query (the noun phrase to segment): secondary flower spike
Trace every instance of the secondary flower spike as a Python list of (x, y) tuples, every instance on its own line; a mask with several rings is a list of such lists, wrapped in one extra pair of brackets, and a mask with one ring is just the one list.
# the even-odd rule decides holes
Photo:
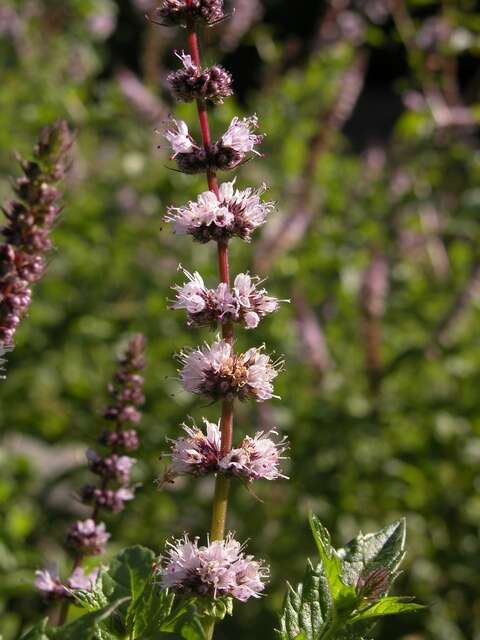
[(191, 201), (184, 207), (169, 207), (165, 220), (173, 224), (174, 232), (180, 234), (191, 234), (196, 241), (205, 243), (211, 240), (218, 241), (225, 241), (235, 236), (249, 242), (254, 230), (266, 222), (268, 214), (274, 210), (275, 206), (273, 202), (263, 202), (260, 197), (266, 190), (265, 186), (255, 190), (250, 188), (242, 190), (235, 189), (235, 180), (232, 181), (221, 184), (218, 198), (210, 190), (200, 194), (196, 201)]
[(182, 268), (182, 270), (189, 280), (183, 285), (174, 287), (176, 294), (176, 299), (171, 308), (176, 309), (185, 309), (188, 315), (187, 326), (214, 326), (218, 324), (233, 321), (242, 323), (245, 328), (251, 329), (257, 326), (261, 318), (277, 310), (280, 301), (268, 295), (265, 289), (257, 287), (260, 282), (258, 278), (253, 278), (248, 274), (238, 274), (231, 289), (225, 283), (221, 283), (214, 289), (207, 289), (202, 278), (198, 272), (192, 274)]
[(200, 547), (198, 537), (191, 541), (187, 535), (181, 539), (168, 543), (165, 555), (161, 558), (157, 569), (162, 588), (171, 590), (180, 594), (187, 594), (216, 597), (229, 596), (244, 602), (253, 597), (258, 598), (265, 587), (265, 582), (269, 575), (268, 568), (260, 561), (254, 560), (253, 556), (244, 554), (242, 546), (229, 534), (225, 540), (217, 540)]
[(272, 380), (277, 376), (282, 362), (273, 363), (268, 356), (262, 353), (262, 348), (252, 348), (241, 354), (236, 354), (231, 344), (223, 340), (218, 340), (211, 345), (207, 345), (181, 354), (180, 359), (183, 364), (181, 372), (181, 378), (184, 388), (189, 392), (208, 396), (214, 399), (238, 397), (240, 400), (251, 399), (261, 402), (274, 397)]
[(21, 161), (23, 176), (17, 179), (14, 184), (15, 198), (3, 210), (8, 223), (0, 230), (4, 240), (0, 247), (0, 351), (12, 344), (17, 326), (27, 311), (31, 300), (31, 286), (43, 276), (47, 265), (46, 256), (52, 247), (50, 233), (61, 211), (60, 200), (61, 194), (56, 185), (65, 175), (69, 162), (69, 153), (72, 143), (72, 137), (67, 125), (63, 120), (42, 130), (31, 161)]

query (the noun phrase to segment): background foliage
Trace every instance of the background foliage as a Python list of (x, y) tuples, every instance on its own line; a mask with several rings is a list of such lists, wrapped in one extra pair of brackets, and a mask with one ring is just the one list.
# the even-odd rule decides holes
[[(480, 460), (478, 297), (480, 290), (479, 236), (478, 69), (480, 18), (472, 2), (378, 2), (290, 3), (285, 0), (241, 1), (233, 21), (207, 33), (209, 43), (238, 78), (238, 100), (213, 113), (213, 129), (220, 132), (235, 112), (257, 112), (267, 136), (264, 161), (245, 165), (238, 179), (241, 186), (266, 181), (280, 209), (253, 247), (233, 245), (233, 271), (250, 269), (267, 276), (272, 294), (293, 299), (254, 336), (239, 335), (240, 347), (264, 340), (289, 363), (277, 386), (283, 400), (266, 406), (238, 408), (237, 435), (261, 426), (278, 425), (291, 439), (290, 481), (258, 486), (259, 503), (239, 485), (233, 493), (230, 526), (273, 565), (270, 598), (250, 604), (219, 627), (218, 638), (272, 637), (286, 579), (301, 580), (306, 556), (315, 554), (305, 518), (312, 507), (341, 546), (360, 529), (374, 530), (406, 514), (409, 534), (407, 567), (398, 588), (430, 605), (424, 613), (382, 625), (378, 638), (454, 640), (480, 638), (478, 464)], [(216, 417), (217, 407), (203, 406), (179, 390), (172, 353), (197, 339), (166, 306), (179, 261), (216, 281), (214, 249), (174, 237), (161, 223), (167, 203), (182, 203), (203, 187), (203, 180), (169, 171), (166, 151), (154, 131), (172, 107), (165, 89), (165, 72), (174, 64), (170, 49), (183, 46), (183, 35), (147, 25), (142, 16), (149, 1), (71, 0), (6, 0), (0, 9), (0, 196), (8, 198), (14, 150), (27, 154), (41, 125), (65, 116), (78, 132), (74, 161), (65, 197), (65, 209), (48, 275), (36, 288), (31, 313), (22, 326), (1, 387), (0, 512), (0, 635), (11, 640), (45, 609), (32, 587), (33, 570), (59, 557), (68, 566), (61, 547), (64, 526), (83, 509), (72, 496), (85, 475), (83, 451), (101, 428), (100, 413), (115, 354), (132, 331), (143, 331), (149, 338), (146, 406), (137, 478), (144, 486), (134, 504), (112, 522), (111, 554), (126, 544), (140, 543), (161, 550), (166, 537), (187, 529), (200, 534), (208, 527), (212, 483), (187, 481), (157, 493), (152, 480), (161, 473), (165, 437), (174, 435), (186, 415)], [(175, 111), (191, 122), (194, 107), (182, 106)]]

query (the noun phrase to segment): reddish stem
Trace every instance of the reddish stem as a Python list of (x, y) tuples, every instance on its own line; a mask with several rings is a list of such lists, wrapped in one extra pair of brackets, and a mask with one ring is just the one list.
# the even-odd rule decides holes
[[(211, 538), (214, 540), (223, 538), (225, 532), (226, 516), (228, 502), (229, 480), (219, 475), (216, 477), (215, 494), (213, 504)], [(221, 452), (223, 456), (231, 450), (233, 438), (233, 400), (223, 400), (220, 425), (221, 433)], [(197, 99), (197, 109), (203, 145), (207, 151), (211, 147), (212, 141), (205, 99)], [(220, 281), (229, 285), (230, 281), (229, 266), (228, 241), (218, 241), (217, 246), (218, 269)], [(194, 22), (190, 20), (187, 25), (188, 33), (187, 37), (189, 50), (193, 62), (198, 69), (202, 69), (199, 41)], [(212, 168), (208, 168), (206, 173), (208, 188), (219, 198), (218, 180), (215, 172)], [(233, 324), (229, 322), (222, 325), (222, 338), (232, 345), (234, 339)], [(191, 5), (191, 0), (187, 0), (187, 4)]]

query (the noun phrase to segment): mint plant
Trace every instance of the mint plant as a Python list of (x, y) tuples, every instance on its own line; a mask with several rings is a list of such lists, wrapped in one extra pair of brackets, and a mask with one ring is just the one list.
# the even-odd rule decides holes
[[(251, 330), (280, 307), (280, 300), (267, 293), (260, 278), (243, 272), (231, 279), (229, 256), (232, 241), (250, 242), (256, 229), (265, 223), (275, 205), (262, 199), (266, 187), (240, 189), (233, 180), (219, 184), (218, 171), (233, 171), (258, 155), (263, 136), (257, 133), (258, 116), (234, 117), (226, 131), (213, 141), (209, 124), (207, 103), (222, 104), (232, 93), (232, 77), (219, 65), (203, 68), (200, 52), (198, 31), (226, 20), (222, 0), (165, 0), (151, 21), (186, 28), (188, 51), (176, 52), (182, 68), (167, 77), (176, 100), (196, 103), (200, 138), (192, 136), (188, 123), (171, 117), (162, 128), (178, 170), (187, 174), (205, 174), (208, 189), (187, 204), (169, 207), (165, 217), (175, 233), (189, 235), (197, 244), (216, 243), (219, 281), (209, 289), (200, 273), (183, 270), (186, 283), (172, 286), (176, 296), (171, 308), (186, 312), (188, 328), (208, 327), (221, 333), (211, 341), (178, 355), (180, 381), (186, 391), (221, 405), (217, 424), (203, 418), (204, 426), (183, 424), (183, 433), (170, 443), (171, 462), (164, 475), (163, 484), (175, 482), (177, 476), (215, 476), (210, 533), (186, 532), (181, 538), (168, 540), (161, 555), (140, 546), (126, 548), (107, 566), (101, 567), (93, 574), (77, 576), (84, 555), (102, 553), (109, 534), (98, 520), (99, 509), (121, 510), (125, 501), (134, 498), (128, 482), (133, 459), (123, 454), (137, 445), (135, 432), (123, 429), (124, 423), (138, 421), (143, 396), (138, 372), (143, 366), (143, 338), (132, 341), (111, 389), (115, 400), (104, 414), (117, 425), (115, 430), (105, 432), (101, 440), (110, 450), (106, 456), (90, 449), (87, 455), (90, 470), (102, 478), (100, 486), (89, 485), (81, 491), (82, 501), (94, 504), (91, 519), (73, 524), (66, 539), (76, 553), (72, 575), (65, 583), (43, 571), (37, 575), (37, 587), (52, 596), (63, 598), (65, 603), (57, 627), (43, 621), (24, 635), (24, 640), (75, 639), (212, 640), (217, 622), (234, 613), (235, 605), (264, 595), (270, 570), (264, 561), (254, 558), (227, 528), (230, 483), (236, 479), (249, 486), (254, 480), (286, 480), (283, 463), (289, 442), (274, 429), (258, 431), (237, 443), (233, 429), (235, 403), (242, 401), (264, 402), (276, 397), (273, 383), (284, 365), (281, 359), (273, 360), (262, 345), (239, 353), (235, 341), (235, 327)], [(314, 514), (309, 520), (319, 557), (316, 562), (308, 562), (303, 582), (289, 587), (276, 632), (280, 640), (368, 640), (375, 622), (383, 616), (416, 611), (421, 605), (389, 594), (404, 556), (405, 524), (403, 520), (372, 534), (360, 534), (341, 550), (332, 548), (329, 534)], [(68, 623), (68, 604), (75, 603), (84, 613)]]

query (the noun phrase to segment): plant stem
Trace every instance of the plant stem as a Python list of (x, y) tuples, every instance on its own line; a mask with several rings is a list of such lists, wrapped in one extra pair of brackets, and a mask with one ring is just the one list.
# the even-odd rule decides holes
[[(212, 510), (211, 533), (211, 540), (220, 540), (224, 537), (226, 525), (230, 480), (219, 474), (216, 478)], [(233, 437), (233, 400), (225, 399), (222, 404), (220, 427), (221, 431), (221, 454), (224, 455), (231, 450)], [(228, 241), (218, 241), (217, 246), (218, 269), (220, 282), (230, 284), (229, 264)], [(211, 145), (211, 137), (206, 102), (202, 99), (197, 99), (197, 109), (203, 145), (208, 150)], [(187, 24), (187, 36), (190, 55), (194, 64), (201, 70), (201, 57), (198, 36), (193, 20)], [(207, 168), (207, 175), (208, 188), (218, 197), (219, 193), (217, 176), (213, 169)], [(232, 345), (234, 339), (233, 324), (229, 322), (222, 325), (222, 338)], [(215, 624), (215, 618), (209, 618), (204, 621), (204, 629), (207, 640), (212, 640)], [(191, 4), (191, 0), (187, 0), (187, 4)]]

